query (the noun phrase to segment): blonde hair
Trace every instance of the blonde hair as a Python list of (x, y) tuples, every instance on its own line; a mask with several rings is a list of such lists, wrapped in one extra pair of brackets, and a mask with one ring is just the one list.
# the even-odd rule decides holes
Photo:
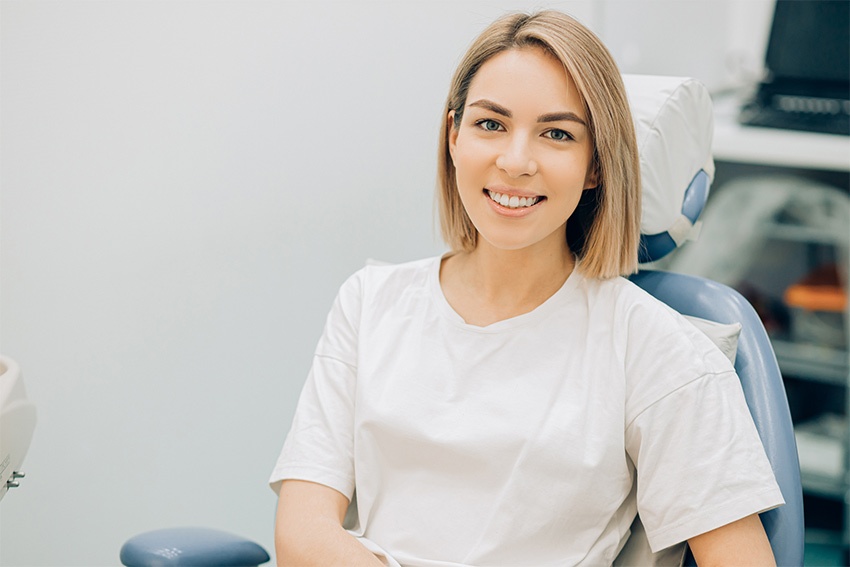
[[(468, 50), (454, 74), (443, 114), (438, 161), (438, 198), (442, 236), (453, 250), (472, 251), (477, 244), (478, 233), (465, 211), (458, 192), (455, 168), (449, 152), (449, 129), (459, 127), (470, 85), (479, 68), (493, 56), (506, 50), (527, 47), (542, 47), (560, 61), (575, 84), (584, 103), (594, 146), (592, 167), (596, 169), (599, 186), (583, 192), (579, 205), (567, 223), (566, 238), (570, 248), (579, 258), (579, 268), (587, 277), (606, 278), (632, 273), (637, 270), (641, 203), (639, 159), (631, 113), (620, 73), (610, 53), (595, 35), (573, 18), (560, 12), (548, 10), (533, 14), (511, 14), (501, 17), (484, 30)], [(455, 112), (452, 126), (447, 119), (449, 111)]]

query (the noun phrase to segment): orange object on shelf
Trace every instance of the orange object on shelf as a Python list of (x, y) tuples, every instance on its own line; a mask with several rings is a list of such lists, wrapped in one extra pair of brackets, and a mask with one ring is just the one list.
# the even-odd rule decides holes
[(789, 306), (811, 311), (842, 312), (847, 308), (847, 294), (840, 281), (836, 264), (827, 264), (808, 274), (803, 280), (787, 288), (784, 295), (784, 301)]

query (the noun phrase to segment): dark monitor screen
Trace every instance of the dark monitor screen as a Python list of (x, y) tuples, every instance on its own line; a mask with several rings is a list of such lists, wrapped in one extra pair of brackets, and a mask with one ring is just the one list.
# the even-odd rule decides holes
[(850, 0), (777, 0), (768, 45), (766, 60), (769, 75), (774, 81), (803, 80), (830, 82), (850, 82)]

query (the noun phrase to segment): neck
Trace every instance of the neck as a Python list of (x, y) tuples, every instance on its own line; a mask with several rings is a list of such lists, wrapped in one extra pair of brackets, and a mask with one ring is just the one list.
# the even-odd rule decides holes
[(469, 253), (466, 262), (467, 281), (484, 300), (502, 303), (517, 301), (523, 303), (542, 303), (563, 285), (575, 266), (575, 259), (566, 244), (560, 249), (548, 249), (499, 250), (481, 242), (476, 249)]
[(440, 278), (444, 294), (450, 305), (470, 324), (482, 326), (530, 312), (547, 300), (563, 285), (575, 266), (575, 259), (564, 241), (562, 247), (533, 247), (521, 250), (500, 250), (480, 241), (476, 249), (468, 253), (459, 253), (446, 258), (442, 265)]

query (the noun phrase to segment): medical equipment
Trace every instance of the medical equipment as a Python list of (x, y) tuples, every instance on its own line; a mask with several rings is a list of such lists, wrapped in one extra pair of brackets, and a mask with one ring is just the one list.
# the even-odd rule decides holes
[(9, 489), (18, 487), (24, 475), (21, 471), (21, 466), (30, 445), (36, 422), (36, 412), (34, 404), (28, 400), (18, 364), (10, 358), (0, 355), (0, 500), (4, 497)]

